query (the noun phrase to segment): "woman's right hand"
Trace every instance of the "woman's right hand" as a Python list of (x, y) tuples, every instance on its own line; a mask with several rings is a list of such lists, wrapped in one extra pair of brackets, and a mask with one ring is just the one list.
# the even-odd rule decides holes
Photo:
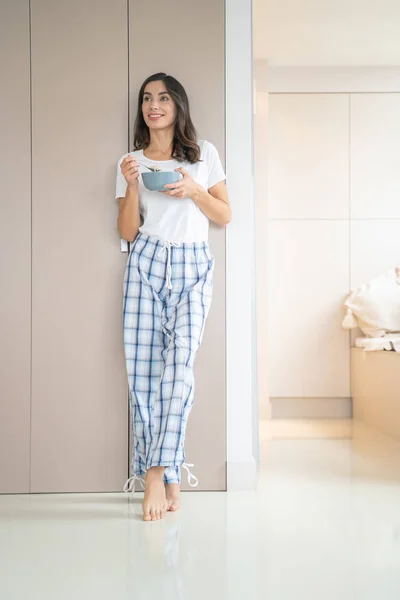
[(139, 163), (131, 155), (127, 155), (129, 156), (125, 157), (120, 166), (122, 173), (126, 180), (129, 187), (137, 186), (139, 174)]

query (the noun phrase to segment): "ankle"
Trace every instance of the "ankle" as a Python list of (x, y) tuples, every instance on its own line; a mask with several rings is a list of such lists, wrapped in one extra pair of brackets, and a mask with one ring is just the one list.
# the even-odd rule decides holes
[(161, 467), (156, 466), (149, 469), (148, 470), (146, 474), (146, 480), (162, 479), (164, 474), (165, 469), (166, 468), (161, 466)]

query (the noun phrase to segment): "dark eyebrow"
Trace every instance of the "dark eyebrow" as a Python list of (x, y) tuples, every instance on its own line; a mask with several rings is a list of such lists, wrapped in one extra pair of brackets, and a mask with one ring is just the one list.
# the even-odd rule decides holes
[[(158, 94), (159, 96), (162, 95), (170, 95), (168, 91), (163, 91)], [(152, 96), (153, 95), (149, 92), (144, 92), (144, 95)]]

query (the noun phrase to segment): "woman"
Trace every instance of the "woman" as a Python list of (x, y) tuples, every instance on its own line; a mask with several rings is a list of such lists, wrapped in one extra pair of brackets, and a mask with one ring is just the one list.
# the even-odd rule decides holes
[[(167, 510), (176, 511), (180, 506), (180, 471), (183, 466), (188, 472), (190, 485), (193, 478), (185, 462), (184, 444), (187, 421), (193, 402), (194, 390), (193, 369), (195, 356), (201, 342), (212, 295), (213, 259), (208, 244), (209, 219), (222, 227), (228, 224), (231, 214), (224, 173), (217, 150), (207, 141), (197, 141), (196, 132), (190, 116), (188, 97), (182, 85), (174, 77), (159, 72), (148, 78), (140, 89), (134, 135), (135, 151), (123, 156), (118, 163), (116, 193), (119, 203), (118, 229), (122, 238), (134, 243), (129, 256), (124, 276), (124, 344), (131, 406), (134, 455), (132, 461), (132, 476), (125, 485), (125, 491), (131, 490), (137, 477), (145, 476), (143, 515), (145, 521), (162, 520)], [(146, 170), (143, 165), (177, 171), (183, 176), (177, 183), (165, 186), (165, 192), (151, 192), (144, 187), (140, 174)]]

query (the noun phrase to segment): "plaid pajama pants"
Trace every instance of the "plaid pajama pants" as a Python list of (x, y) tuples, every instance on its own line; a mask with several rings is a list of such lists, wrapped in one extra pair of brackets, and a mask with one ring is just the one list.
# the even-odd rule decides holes
[(178, 244), (139, 234), (134, 243), (125, 269), (123, 314), (124, 344), (131, 410), (133, 437), (133, 456), (131, 465), (132, 477), (143, 475), (150, 467), (165, 466), (164, 479), (165, 483), (180, 483), (180, 467), (186, 463), (184, 445), (187, 422), (194, 398), (194, 364), (196, 353), (201, 343), (205, 324), (211, 302), (214, 259), (211, 254), (207, 242)]

